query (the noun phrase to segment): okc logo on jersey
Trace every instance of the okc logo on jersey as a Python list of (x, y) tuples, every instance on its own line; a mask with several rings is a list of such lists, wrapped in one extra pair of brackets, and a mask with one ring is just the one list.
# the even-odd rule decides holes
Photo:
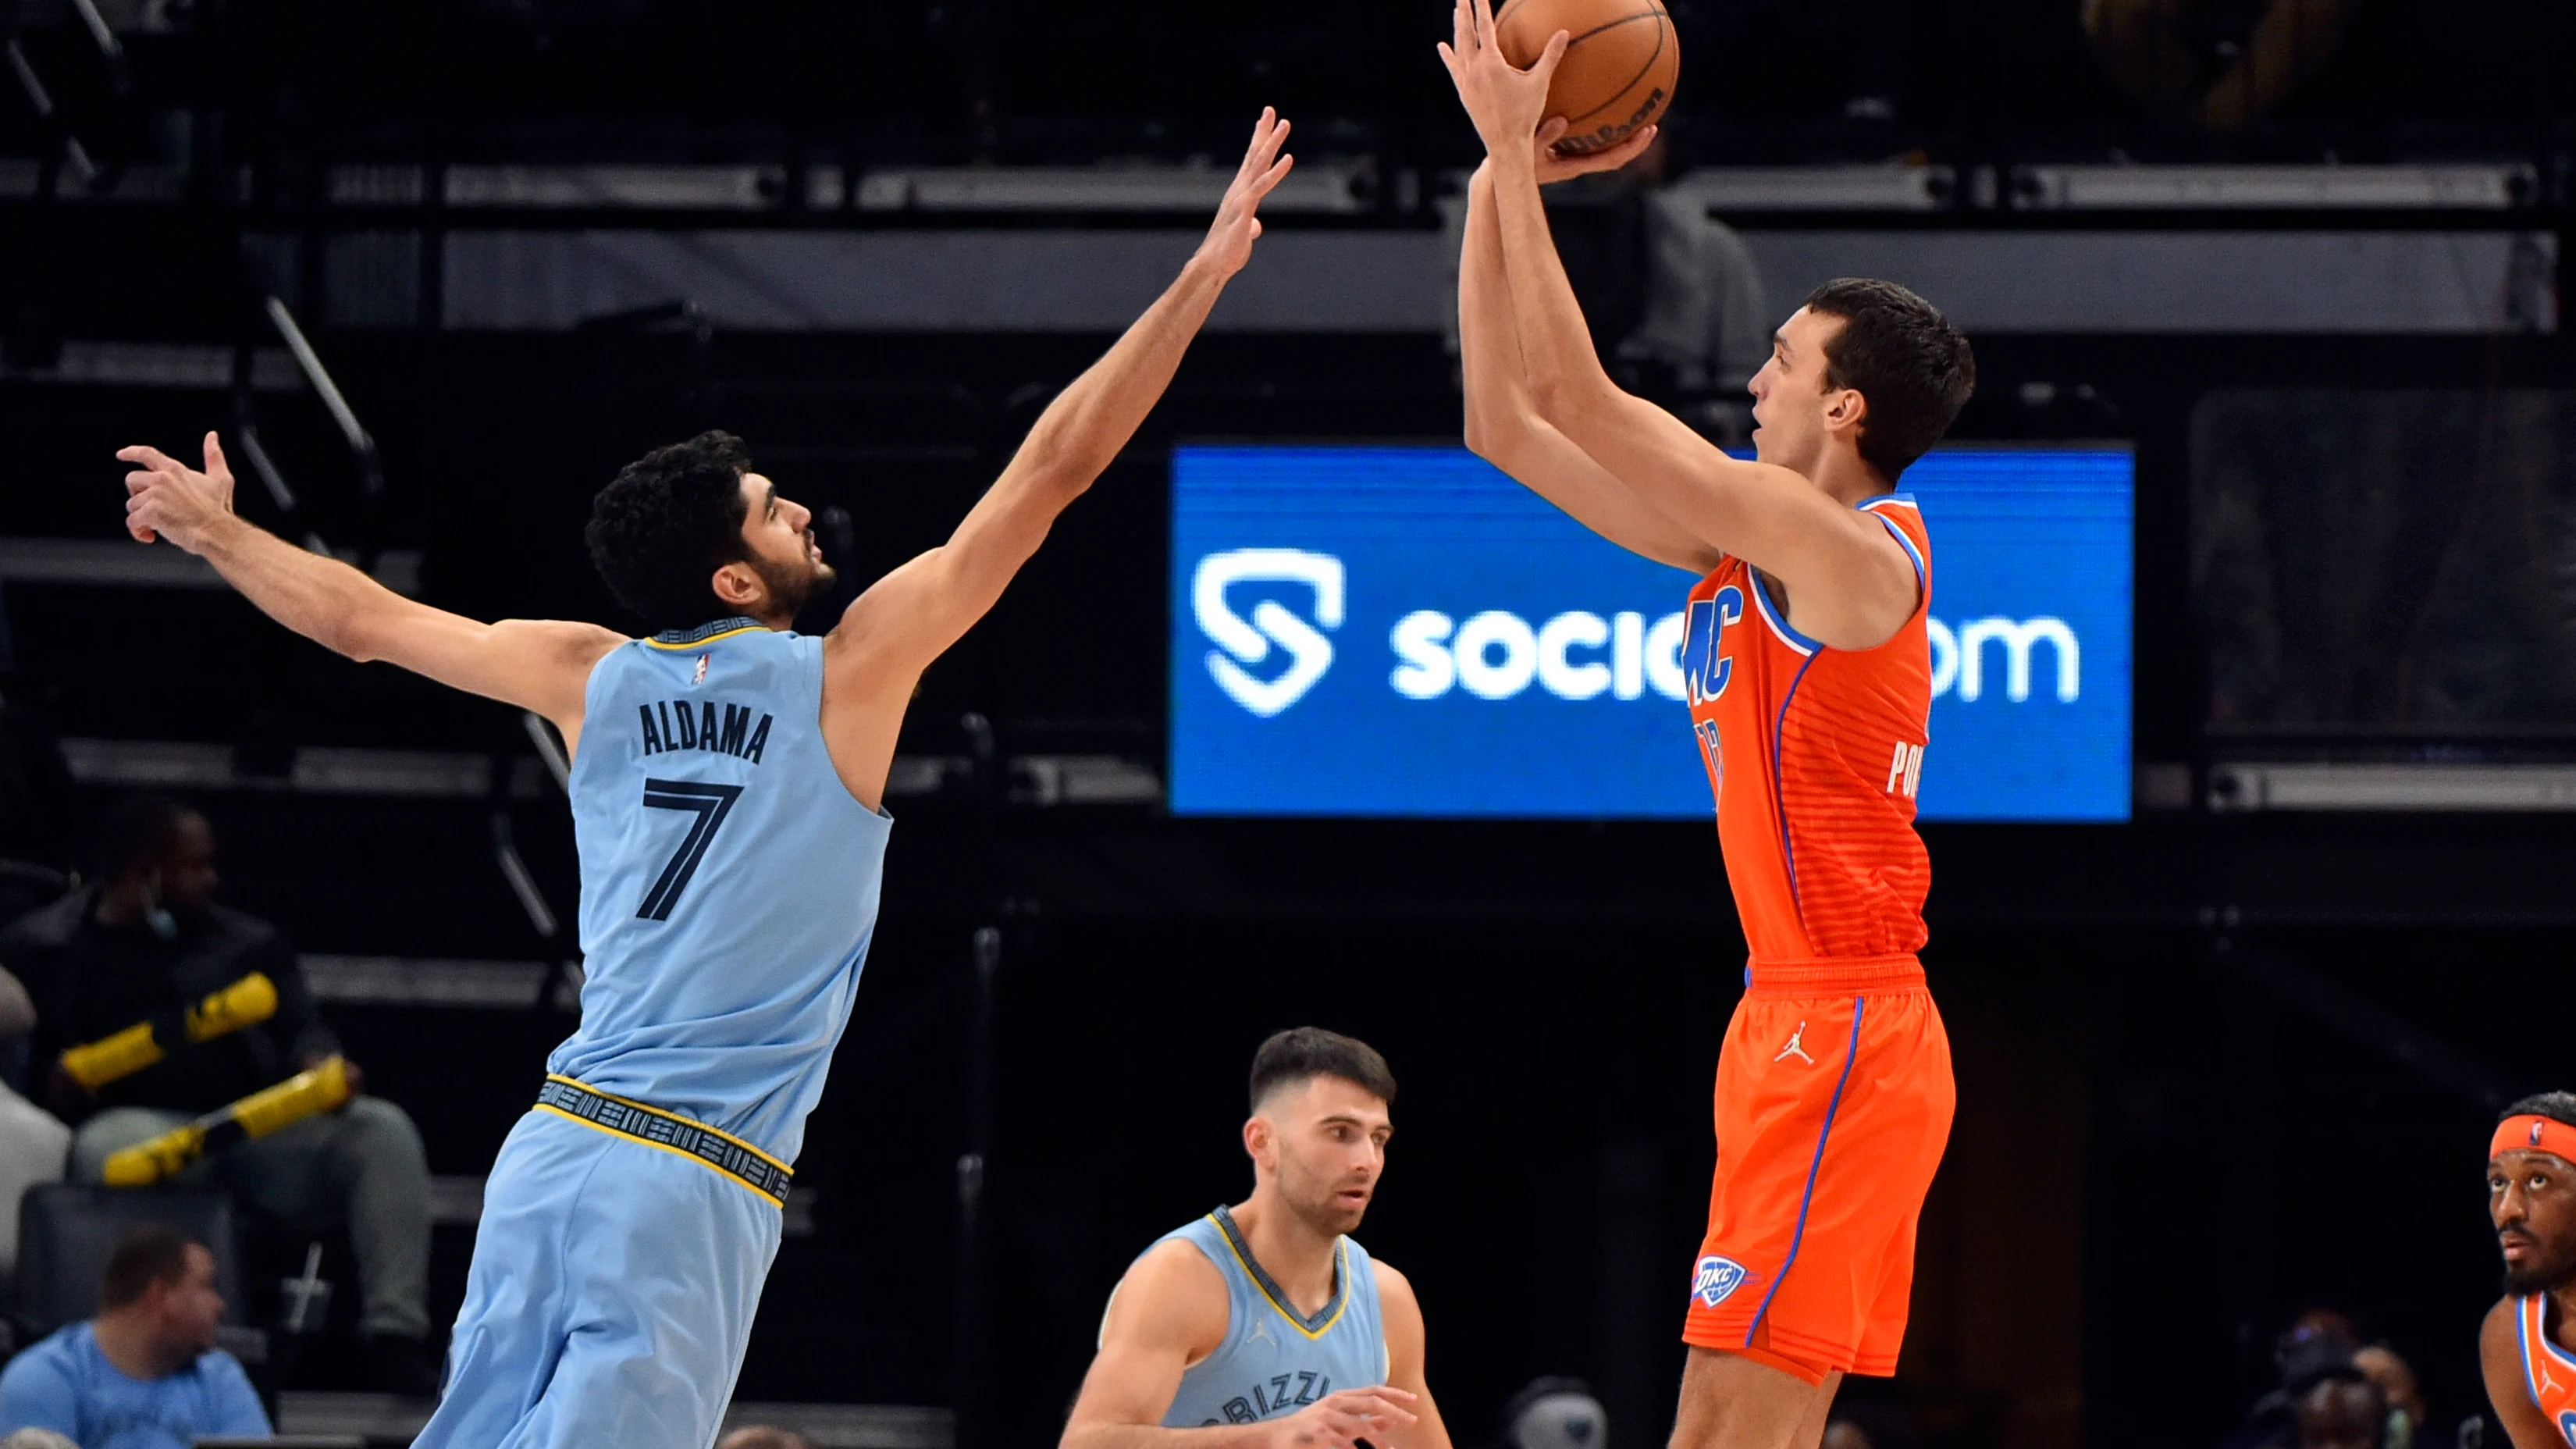
[(1709, 1255), (1701, 1258), (1697, 1263), (1691, 1293), (1692, 1298), (1708, 1308), (1716, 1308), (1746, 1282), (1751, 1275), (1744, 1265), (1723, 1256)]
[[(1333, 556), (1285, 548), (1247, 548), (1207, 555), (1197, 565), (1192, 582), (1192, 604), (1199, 628), (1218, 648), (1206, 653), (1205, 662), (1216, 685), (1244, 709), (1261, 719), (1275, 716), (1296, 703), (1322, 678), (1334, 659), (1334, 646), (1321, 630), (1339, 629), (1345, 618), (1346, 584), (1343, 561)], [(1235, 612), (1226, 595), (1234, 585), (1289, 584), (1312, 593), (1313, 624), (1272, 597), (1253, 604), (1248, 618)], [(1244, 667), (1267, 663), (1274, 646), (1287, 653), (1287, 669), (1269, 678), (1258, 677)]]
[(1690, 602), (1681, 665), (1688, 702), (1694, 706), (1713, 701), (1723, 693), (1731, 676), (1733, 658), (1722, 653), (1724, 630), (1742, 620), (1744, 592), (1733, 584), (1719, 589), (1710, 599)]

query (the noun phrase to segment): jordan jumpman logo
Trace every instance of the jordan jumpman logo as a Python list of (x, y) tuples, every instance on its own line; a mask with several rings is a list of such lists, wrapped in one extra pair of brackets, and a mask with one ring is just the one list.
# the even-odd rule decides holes
[(1773, 1059), (1775, 1063), (1794, 1055), (1811, 1065), (1815, 1065), (1815, 1061), (1804, 1049), (1802, 1045), (1803, 1035), (1807, 1022), (1801, 1021), (1789, 1041)]

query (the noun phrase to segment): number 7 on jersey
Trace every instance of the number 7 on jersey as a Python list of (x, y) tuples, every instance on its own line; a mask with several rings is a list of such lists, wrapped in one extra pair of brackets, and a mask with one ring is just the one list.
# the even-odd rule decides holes
[(645, 808), (695, 812), (696, 818), (638, 908), (638, 918), (657, 921), (667, 920), (744, 787), (739, 785), (646, 779), (642, 802)]

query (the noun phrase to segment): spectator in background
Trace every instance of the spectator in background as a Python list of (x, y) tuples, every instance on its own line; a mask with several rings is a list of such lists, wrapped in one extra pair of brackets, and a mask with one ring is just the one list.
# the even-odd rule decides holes
[(2394, 1449), (2387, 1442), (2389, 1407), (2379, 1388), (2348, 1359), (2349, 1373), (2334, 1373), (2320, 1378), (2295, 1400), (2294, 1415), (2297, 1449)]
[(2410, 1366), (2386, 1346), (2362, 1347), (2358, 1326), (2348, 1317), (2329, 1309), (2304, 1312), (2278, 1341), (2274, 1357), (2281, 1375), (2279, 1388), (2257, 1401), (2244, 1424), (2224, 1441), (2225, 1449), (2412, 1449), (2426, 1410)]
[(1672, 133), (1659, 128), (1654, 142), (1617, 175), (1642, 191), (1645, 203), (1644, 308), (1638, 324), (1610, 350), (1617, 361), (1676, 392), (1714, 394), (1738, 405), (1752, 376), (1770, 357), (1775, 319), (1769, 314), (1758, 266), (1739, 234), (1710, 214), (1703, 196), (1673, 184)]
[[(69, 1127), (0, 1081), (0, 1281), (15, 1273), (20, 1202), (28, 1187), (63, 1179), (72, 1136)], [(34, 1028), (36, 1015), (27, 991), (6, 969), (0, 969), (0, 1045), (22, 1046)]]
[[(1722, 444), (1738, 443), (1751, 423), (1745, 385), (1770, 356), (1773, 326), (1757, 262), (1739, 235), (1709, 214), (1704, 197), (1675, 180), (1678, 169), (1671, 138), (1682, 119), (1673, 116), (1644, 153), (1619, 172), (1584, 177), (1549, 188), (1546, 199), (1562, 259), (1602, 356), (1626, 386), (1674, 404), (1678, 416)], [(1463, 194), (1443, 204), (1452, 264), (1463, 239), (1466, 204)], [(1454, 285), (1448, 299), (1448, 344), (1453, 356), (1458, 348)]]
[(64, 1327), (14, 1358), (0, 1374), (0, 1434), (33, 1428), (58, 1432), (87, 1449), (185, 1449), (202, 1436), (265, 1437), (272, 1428), (238, 1360), (213, 1346), (224, 1303), (215, 1287), (215, 1259), (206, 1247), (163, 1225), (142, 1225), (126, 1233), (108, 1261), (98, 1317)]
[[(122, 804), (105, 819), (93, 882), (0, 931), (0, 963), (25, 981), (36, 1005), (34, 1066), (51, 1073), (63, 1049), (107, 1036), (174, 1005), (194, 1002), (256, 970), (277, 986), (278, 1008), (270, 1020), (174, 1053), (158, 1064), (87, 1095), (58, 1072), (51, 1083), (62, 1112), (75, 1121), (70, 1176), (96, 1183), (109, 1156), (272, 1084), (338, 1051), (338, 1042), (316, 1011), (296, 955), (273, 925), (214, 904), (216, 844), (209, 822), (195, 810), (165, 797), (141, 797)], [(193, 1181), (215, 1177), (258, 1210), (305, 1232), (345, 1225), (359, 1261), (361, 1323), (377, 1388), (424, 1396), (437, 1386), (425, 1297), (430, 1233), (430, 1183), (420, 1135), (401, 1107), (361, 1095), (339, 1111), (245, 1142), (188, 1170)]]

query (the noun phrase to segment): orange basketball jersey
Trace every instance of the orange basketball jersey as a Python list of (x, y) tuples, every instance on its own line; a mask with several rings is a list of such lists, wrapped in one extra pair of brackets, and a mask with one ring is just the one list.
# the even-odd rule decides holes
[(1758, 979), (1764, 966), (1856, 957), (1911, 956), (1926, 940), (1922, 909), (1929, 883), (1928, 855), (1913, 827), (1932, 690), (1927, 625), (1930, 592), (1928, 536), (1912, 498), (1893, 494), (1860, 504), (1895, 536), (1913, 562), (1919, 584), (1916, 608), (1891, 640), (1858, 652), (1828, 649), (1796, 632), (1756, 569), (1729, 555), (1691, 591), (1682, 663), (1687, 701), (1712, 786), (1725, 865)]
[(2561, 1348), (2549, 1331), (2547, 1321), (2548, 1295), (2536, 1294), (2516, 1300), (2521, 1352), (2527, 1383), (2535, 1403), (2569, 1445), (2576, 1446), (2576, 1356)]

